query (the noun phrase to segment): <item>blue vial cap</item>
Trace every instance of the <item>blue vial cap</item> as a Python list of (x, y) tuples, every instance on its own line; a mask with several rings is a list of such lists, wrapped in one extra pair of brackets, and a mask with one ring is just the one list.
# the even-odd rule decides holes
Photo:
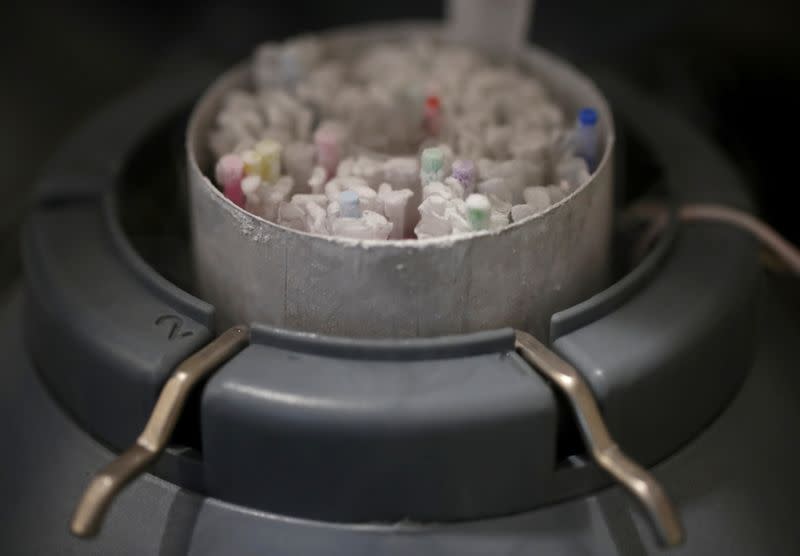
[(596, 110), (592, 108), (587, 107), (581, 109), (578, 116), (578, 120), (581, 125), (588, 126), (592, 126), (596, 124), (598, 119), (598, 115)]

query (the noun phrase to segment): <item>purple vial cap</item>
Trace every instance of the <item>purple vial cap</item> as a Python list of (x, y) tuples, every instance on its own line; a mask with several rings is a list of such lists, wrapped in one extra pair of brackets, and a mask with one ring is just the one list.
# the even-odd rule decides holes
[(459, 159), (454, 161), (451, 168), (451, 172), (454, 177), (461, 182), (464, 183), (475, 179), (476, 170), (473, 161), (468, 159)]

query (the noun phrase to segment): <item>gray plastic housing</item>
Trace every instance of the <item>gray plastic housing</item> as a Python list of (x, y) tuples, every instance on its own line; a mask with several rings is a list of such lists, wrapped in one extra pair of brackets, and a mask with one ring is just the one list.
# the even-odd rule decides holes
[[(577, 436), (567, 415), (545, 382), (524, 367), (513, 352), (509, 331), (483, 333), (479, 338), (459, 336), (403, 343), (329, 339), (277, 330), (257, 329), (253, 345), (220, 369), (205, 388), (196, 424), (203, 436), (201, 459), (168, 453), (157, 472), (174, 483), (255, 508), (296, 517), (341, 522), (476, 520), (530, 510), (606, 486), (608, 479), (580, 457), (580, 450), (559, 456), (558, 439)], [(25, 318), (28, 348), (51, 392), (86, 431), (117, 450), (133, 442), (171, 369), (216, 332), (211, 327), (213, 308), (163, 280), (132, 251), (118, 224), (114, 204), (119, 165), (92, 164), (84, 153), (103, 143), (108, 160), (123, 161), (146, 127), (140, 119), (152, 113), (151, 125), (189, 100), (192, 94), (171, 96), (171, 83), (157, 84), (166, 94), (142, 93), (109, 110), (73, 138), (52, 164), (43, 180), (47, 184), (29, 222), (24, 242), (28, 305)], [(654, 266), (564, 315), (553, 346), (576, 365), (593, 386), (611, 430), (626, 450), (647, 466), (672, 454), (710, 423), (740, 386), (752, 357), (752, 308), (758, 273), (754, 242), (738, 231), (707, 223), (679, 227), (646, 264)], [(666, 187), (677, 201), (697, 196), (748, 208), (748, 202), (727, 163), (678, 119), (670, 118), (623, 87), (608, 81), (606, 90), (624, 119), (633, 123), (663, 161)], [(138, 99), (150, 107), (136, 118), (120, 117)], [(90, 188), (77, 187), (84, 172)]]
[(115, 454), (98, 444), (56, 404), (35, 370), (18, 325), (23, 316), (20, 292), (4, 296), (0, 318), (0, 349), (4, 354), (4, 372), (0, 373), (0, 417), (5, 422), (23, 422), (26, 426), (10, 427), (4, 438), (13, 449), (6, 452), (0, 464), (0, 489), (5, 501), (0, 510), (0, 533), (4, 553), (17, 554), (247, 556), (398, 556), (411, 554), (469, 556), (507, 554), (585, 555), (596, 556), (669, 554), (679, 556), (707, 556), (713, 554), (791, 556), (800, 553), (800, 538), (796, 533), (796, 503), (792, 494), (800, 490), (800, 476), (796, 472), (799, 445), (787, 431), (800, 429), (796, 395), (800, 382), (796, 369), (798, 326), (772, 281), (760, 307), (759, 354), (742, 389), (713, 422), (677, 452), (654, 467), (653, 473), (675, 500), (687, 532), (687, 544), (666, 552), (656, 547), (649, 528), (618, 486), (531, 511), (493, 519), (444, 524), (395, 523), (387, 524), (339, 524), (293, 519), (202, 496), (149, 474), (131, 484), (115, 501), (98, 537), (88, 540), (71, 537), (66, 524), (89, 475), (111, 461)]
[[(289, 515), (340, 522), (466, 519), (524, 509), (539, 496), (541, 478), (552, 475), (556, 460), (556, 414), (549, 389), (513, 351), (514, 335), (510, 329), (434, 340), (412, 340), (372, 343), (305, 337), (264, 327), (255, 329), (252, 344), (208, 382), (203, 399), (203, 445), (208, 490), (226, 500)], [(298, 496), (298, 477), (304, 477), (303, 491), (314, 495)]]

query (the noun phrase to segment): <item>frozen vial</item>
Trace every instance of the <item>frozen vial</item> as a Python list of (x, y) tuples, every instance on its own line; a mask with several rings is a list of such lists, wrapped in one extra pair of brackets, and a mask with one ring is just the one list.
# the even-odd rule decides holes
[(281, 176), (281, 157), (282, 145), (278, 142), (272, 139), (265, 139), (258, 142), (254, 147), (255, 152), (261, 156), (261, 176), (265, 181), (274, 182)]
[(239, 207), (244, 208), (245, 206), (245, 196), (242, 191), (241, 182), (237, 181), (238, 182), (230, 182), (229, 184), (225, 185), (223, 190), (226, 197)]
[(326, 210), (316, 203), (310, 202), (302, 205), (306, 213), (305, 218), (306, 231), (321, 235), (328, 235), (327, 220), (327, 215)]
[(352, 157), (346, 157), (340, 160), (336, 168), (336, 172), (335, 173), (336, 177), (341, 177), (354, 175), (353, 171), (355, 164), (355, 159)]
[(277, 223), (291, 229), (305, 232), (307, 231), (306, 220), (306, 213), (305, 208), (292, 203), (280, 202), (277, 209)]
[(438, 147), (431, 147), (423, 150), (421, 155), (420, 176), (421, 186), (424, 187), (433, 181), (441, 182), (444, 178), (444, 152)]
[(308, 186), (310, 187), (312, 194), (319, 194), (323, 193), (326, 181), (326, 170), (321, 166), (315, 166), (308, 181)]
[(256, 176), (246, 176), (241, 182), (241, 187), (244, 193), (248, 199), (252, 199), (256, 203), (260, 199), (259, 194), (259, 190), (261, 186), (261, 181), (260, 177)]
[(467, 215), (466, 203), (461, 199), (454, 199), (448, 203), (448, 205), (445, 209), (445, 218), (450, 224), (452, 229), (451, 233), (455, 234), (460, 233), (467, 233), (473, 230), (468, 220)]
[(449, 235), (452, 231), (452, 226), (446, 216), (446, 210), (449, 205), (449, 201), (437, 195), (432, 195), (423, 201), (418, 208), (420, 219), (413, 231), (418, 239), (425, 239), (429, 238)]
[(345, 128), (337, 122), (329, 121), (321, 124), (314, 134), (313, 139), (316, 150), (317, 164), (325, 168), (328, 177), (334, 176), (338, 165), (344, 154), (346, 135)]
[(249, 212), (255, 215), (263, 217), (263, 212), (264, 202), (262, 197), (263, 191), (261, 176), (253, 175), (255, 176), (247, 176), (242, 180), (241, 185), (245, 199), (245, 204), (244, 208)]
[(454, 195), (452, 190), (449, 186), (437, 181), (435, 181), (430, 183), (423, 188), (423, 199), (433, 196), (438, 196), (448, 200), (452, 199)]
[(453, 162), (451, 169), (451, 176), (461, 183), (467, 195), (474, 193), (477, 180), (477, 170), (473, 161), (468, 159), (458, 159)]
[(230, 184), (241, 182), (244, 175), (244, 163), (239, 155), (229, 153), (220, 158), (215, 167), (215, 176), (218, 185), (224, 187)]
[(532, 207), (538, 212), (546, 209), (550, 206), (551, 202), (550, 196), (546, 187), (542, 186), (532, 186), (525, 189), (523, 194), (526, 203)]
[(244, 173), (248, 176), (256, 176), (261, 177), (262, 163), (262, 156), (254, 150), (249, 149), (242, 152), (241, 156), (244, 166)]
[(392, 230), (393, 226), (386, 217), (378, 213), (371, 211), (365, 210), (362, 215), (361, 220), (370, 233), (370, 239), (376, 239), (383, 240), (387, 239)]
[(471, 194), (466, 200), (467, 217), (471, 227), (474, 230), (484, 230), (489, 227), (490, 213), (492, 208), (488, 199), (485, 195), (477, 194)]
[(363, 210), (368, 210), (383, 214), (383, 199), (378, 197), (377, 192), (369, 186), (359, 183), (349, 183), (345, 182), (345, 189), (353, 191), (358, 195), (360, 204)]
[(528, 204), (520, 204), (512, 206), (511, 211), (511, 218), (513, 222), (517, 222), (521, 220), (538, 212), (534, 207)]
[(444, 184), (451, 190), (453, 197), (464, 200), (465, 196), (465, 191), (464, 187), (461, 182), (451, 176), (444, 180)]
[(287, 145), (283, 152), (283, 165), (287, 174), (293, 177), (295, 183), (301, 188), (305, 189), (312, 175), (312, 170), (314, 166), (314, 146), (309, 143), (296, 142)]
[(440, 134), (442, 125), (442, 111), (440, 99), (437, 95), (429, 95), (425, 101), (423, 113), (423, 125), (425, 130), (428, 135), (437, 136)]
[(595, 109), (591, 108), (582, 108), (578, 115), (574, 139), (575, 141), (575, 151), (576, 155), (584, 159), (590, 171), (593, 171), (597, 163), (599, 136), (597, 127), (598, 115)]
[(326, 182), (324, 186), (324, 193), (328, 198), (330, 202), (338, 202), (338, 197), (341, 192), (346, 189), (342, 183), (341, 178), (335, 178)]
[(385, 216), (391, 222), (393, 227), (389, 237), (392, 239), (403, 239), (405, 232), (406, 214), (408, 203), (414, 193), (409, 189), (393, 190), (390, 184), (386, 183), (382, 183), (379, 187), (378, 194), (383, 202)]
[(358, 195), (355, 191), (349, 190), (339, 192), (338, 199), (340, 210), (340, 217), (345, 218), (361, 218), (361, 213), (360, 200)]

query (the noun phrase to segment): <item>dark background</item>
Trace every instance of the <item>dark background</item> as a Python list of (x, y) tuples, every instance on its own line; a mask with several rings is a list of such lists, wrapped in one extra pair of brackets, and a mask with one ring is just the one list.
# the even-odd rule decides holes
[[(18, 271), (18, 230), (37, 172), (67, 133), (102, 105), (140, 83), (202, 61), (224, 66), (245, 57), (257, 42), (338, 25), (382, 19), (440, 19), (444, 11), (442, 2), (312, 1), (195, 3), (95, 1), (76, 0), (68, 2), (0, 3), (0, 62), (4, 71), (0, 87), (0, 182), (3, 196), (0, 209), (0, 283), (4, 283)], [(765, 218), (796, 243), (800, 243), (800, 225), (795, 217), (794, 190), (800, 187), (795, 176), (795, 99), (798, 95), (800, 36), (797, 2), (770, 0), (755, 2), (606, 0), (538, 0), (531, 38), (587, 70), (607, 67), (624, 74), (666, 105), (676, 108), (727, 151), (749, 182)]]

